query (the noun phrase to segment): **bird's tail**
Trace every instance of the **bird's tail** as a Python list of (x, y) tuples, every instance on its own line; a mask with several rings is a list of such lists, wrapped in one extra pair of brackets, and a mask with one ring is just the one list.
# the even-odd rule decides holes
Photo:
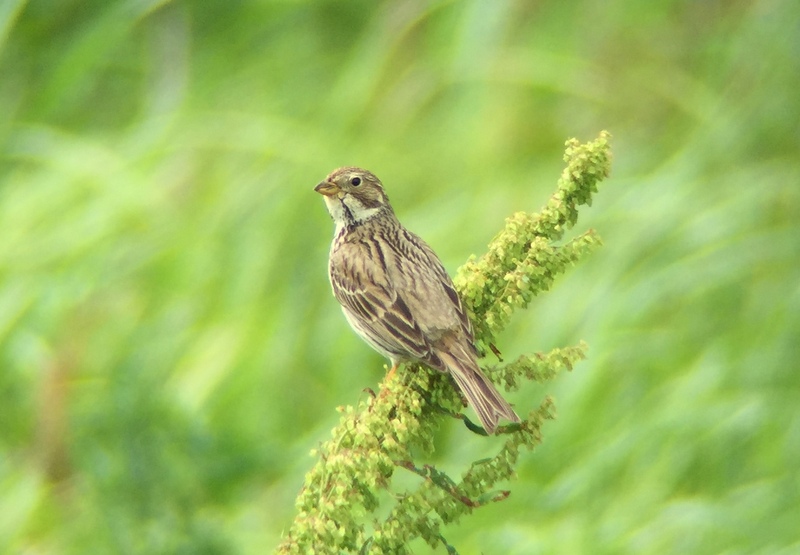
[(438, 352), (437, 354), (444, 363), (460, 389), (477, 414), (483, 426), (489, 434), (494, 433), (500, 416), (514, 422), (520, 422), (519, 417), (488, 378), (482, 373), (473, 355), (460, 345), (446, 352)]

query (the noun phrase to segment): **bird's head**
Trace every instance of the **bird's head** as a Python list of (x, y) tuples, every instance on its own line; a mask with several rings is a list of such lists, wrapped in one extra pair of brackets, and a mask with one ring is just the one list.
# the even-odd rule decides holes
[(333, 171), (324, 180), (315, 187), (315, 191), (323, 195), (327, 208), (337, 227), (352, 227), (360, 224), (380, 214), (394, 214), (388, 198), (379, 179), (369, 171), (355, 167), (344, 167)]

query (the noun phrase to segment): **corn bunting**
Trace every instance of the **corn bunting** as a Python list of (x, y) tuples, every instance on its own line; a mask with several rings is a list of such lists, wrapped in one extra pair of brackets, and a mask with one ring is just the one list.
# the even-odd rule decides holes
[(487, 432), (494, 433), (500, 416), (516, 423), (520, 419), (478, 366), (471, 323), (451, 280), (438, 257), (424, 241), (403, 227), (395, 215), (380, 180), (371, 172), (355, 167), (345, 167), (334, 171), (314, 189), (323, 195), (328, 210), (336, 226), (329, 258), (329, 276), (335, 298), (341, 305), (348, 323), (369, 345), (392, 361), (394, 371), (400, 362), (419, 361), (434, 369), (449, 373), (474, 409)]

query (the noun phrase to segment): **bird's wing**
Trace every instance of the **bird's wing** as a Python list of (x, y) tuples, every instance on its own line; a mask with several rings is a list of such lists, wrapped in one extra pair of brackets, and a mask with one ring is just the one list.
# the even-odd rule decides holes
[(410, 237), (410, 242), (422, 251), (428, 259), (433, 271), (434, 277), (439, 283), (451, 303), (466, 339), (471, 349), (475, 352), (474, 345), (474, 335), (472, 325), (468, 313), (459, 296), (449, 275), (438, 257), (432, 249), (421, 238), (410, 232), (404, 230)]
[(376, 349), (390, 357), (418, 359), (429, 363), (436, 368), (442, 363), (433, 354), (428, 341), (414, 314), (405, 299), (407, 292), (394, 284), (386, 265), (387, 260), (383, 255), (383, 249), (366, 236), (362, 241), (350, 241), (340, 244), (331, 254), (329, 272), (334, 295), (342, 306), (348, 319), (357, 332)]
[(444, 369), (436, 348), (445, 336), (457, 336), (474, 350), (472, 329), (469, 319), (451, 280), (438, 257), (422, 239), (400, 226), (388, 228), (356, 229), (348, 240), (338, 245), (331, 254), (330, 275), (335, 295), (344, 308), (353, 325), (379, 350), (420, 360), (435, 368)]

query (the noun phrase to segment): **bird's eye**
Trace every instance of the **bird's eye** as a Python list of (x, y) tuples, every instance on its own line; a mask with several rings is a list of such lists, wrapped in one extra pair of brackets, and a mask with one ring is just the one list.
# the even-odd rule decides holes
[(351, 177), (350, 183), (354, 186), (359, 186), (361, 183), (361, 178), (357, 177), (353, 177), (352, 179)]

